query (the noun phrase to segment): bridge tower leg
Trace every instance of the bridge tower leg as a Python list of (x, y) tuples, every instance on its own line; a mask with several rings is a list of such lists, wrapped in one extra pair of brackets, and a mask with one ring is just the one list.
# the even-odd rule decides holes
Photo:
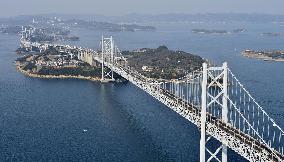
[(200, 162), (205, 162), (206, 156), (206, 116), (207, 98), (207, 64), (205, 63), (203, 63), (203, 72), (202, 89), (201, 106), (201, 119), (200, 117), (201, 123), (201, 130), (200, 147)]
[[(211, 136), (206, 134), (207, 118), (207, 111), (210, 107), (217, 110), (217, 111), (221, 112), (221, 116), (218, 116), (218, 113), (212, 117), (221, 118), (226, 124), (228, 121), (228, 104), (227, 100), (228, 96), (228, 78), (227, 63), (225, 62), (222, 67), (207, 67), (207, 63), (203, 63), (203, 78), (201, 88), (202, 86), (201, 107), (201, 114), (200, 123), (201, 128), (200, 149), (200, 162), (210, 161), (214, 159), (218, 161), (227, 162), (227, 144), (225, 138), (222, 142), (221, 146), (216, 149), (216, 151), (212, 152), (206, 147), (206, 143), (210, 141)], [(217, 90), (217, 94), (213, 94), (208, 90), (213, 89)], [(221, 161), (218, 155), (221, 150)], [(209, 156), (206, 157), (207, 153), (209, 153)], [(207, 157), (209, 158), (206, 160)], [(220, 105), (218, 106), (215, 105)]]
[[(228, 75), (227, 62), (223, 63), (223, 89), (222, 106), (222, 120), (226, 123), (228, 123), (228, 99), (227, 101), (228, 95)], [(223, 140), (222, 145), (222, 162), (227, 162), (227, 143), (224, 142), (227, 140)]]
[(102, 47), (101, 58), (102, 62), (101, 67), (102, 71), (101, 72), (101, 81), (104, 82), (108, 82), (116, 80), (114, 78), (113, 71), (111, 67), (113, 67), (114, 61), (114, 44), (113, 39), (112, 37), (108, 38), (106, 38), (102, 36), (102, 41), (101, 43)]
[(104, 80), (104, 38), (102, 35), (101, 46), (102, 46), (101, 53), (102, 62), (101, 67), (101, 80)]

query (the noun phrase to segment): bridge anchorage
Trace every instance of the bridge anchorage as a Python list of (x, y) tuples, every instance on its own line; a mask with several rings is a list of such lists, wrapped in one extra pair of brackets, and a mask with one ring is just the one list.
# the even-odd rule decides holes
[[(153, 79), (147, 78), (129, 66), (126, 59), (115, 45), (112, 37), (108, 38), (102, 37), (101, 46), (102, 44), (102, 52), (97, 52), (91, 49), (66, 45), (61, 45), (43, 44), (32, 42), (24, 39), (23, 47), (34, 47), (45, 51), (50, 46), (63, 50), (78, 56), (79, 59), (93, 65), (94, 61), (100, 63), (102, 67), (102, 76), (101, 80), (104, 82), (114, 80), (113, 74), (116, 73), (147, 93), (195, 125), (201, 130), (200, 145), (200, 162), (211, 161), (219, 161), (226, 162), (228, 158), (227, 149), (229, 148), (249, 161), (260, 162), (284, 162), (284, 137), (284, 132), (256, 101), (238, 80), (225, 63), (221, 67), (209, 66), (205, 63), (201, 69), (192, 72), (177, 80), (167, 81), (161, 82)], [(210, 144), (211, 141), (221, 144), (214, 149)]]

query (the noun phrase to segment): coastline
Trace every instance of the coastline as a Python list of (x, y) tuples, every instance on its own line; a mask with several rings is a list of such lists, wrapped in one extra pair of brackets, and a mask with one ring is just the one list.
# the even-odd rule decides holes
[(25, 75), (31, 77), (35, 78), (48, 79), (78, 79), (83, 80), (96, 81), (100, 81), (100, 78), (96, 77), (87, 77), (79, 75), (80, 76), (66, 75), (57, 75), (59, 76), (53, 75), (42, 75), (31, 73), (27, 71), (24, 70), (18, 66), (16, 66), (16, 69)]
[(247, 54), (246, 52), (242, 52), (241, 55), (245, 57), (250, 58), (257, 59), (265, 61), (271, 61), (280, 62), (284, 62), (284, 59), (274, 59), (271, 57), (263, 55), (255, 54)]

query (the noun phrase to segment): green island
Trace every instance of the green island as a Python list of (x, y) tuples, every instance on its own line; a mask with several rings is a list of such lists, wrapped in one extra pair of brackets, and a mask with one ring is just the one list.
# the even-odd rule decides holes
[(243, 51), (241, 54), (242, 56), (252, 58), (261, 59), (265, 61), (284, 61), (284, 50), (280, 50), (264, 51), (257, 51), (246, 49), (248, 50)]
[[(92, 66), (82, 61), (77, 58), (76, 54), (68, 54), (50, 46), (46, 51), (42, 52), (33, 53), (29, 53), (19, 58), (15, 61), (17, 69), (21, 72), (27, 75), (32, 77), (49, 78), (74, 78), (90, 80), (95, 81), (99, 80), (101, 76), (101, 65), (98, 63), (93, 64)], [(176, 51), (170, 50), (165, 46), (161, 46), (156, 49), (145, 48), (132, 51), (123, 51), (122, 53), (126, 58), (130, 67), (141, 73), (143, 75), (150, 78), (170, 80), (173, 79), (177, 79), (185, 75), (189, 72), (199, 69), (202, 65), (205, 60), (198, 56), (194, 55), (181, 51)], [(119, 75), (113, 74), (116, 80), (122, 79)]]
[(130, 51), (123, 51), (122, 54), (126, 56), (130, 66), (134, 68), (143, 75), (150, 78), (171, 80), (169, 79), (177, 79), (184, 76), (188, 73), (196, 70), (200, 68), (205, 60), (199, 56), (195, 55), (182, 51), (176, 51), (170, 50), (165, 46), (161, 46), (156, 49), (145, 48), (129, 52)]

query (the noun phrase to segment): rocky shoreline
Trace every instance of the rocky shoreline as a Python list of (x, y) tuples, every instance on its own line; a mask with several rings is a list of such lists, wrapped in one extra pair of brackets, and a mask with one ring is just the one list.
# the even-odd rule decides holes
[[(78, 58), (76, 54), (71, 55), (66, 52), (60, 52), (60, 50), (55, 47), (51, 48), (51, 47), (44, 51), (32, 54), (30, 53), (16, 59), (15, 62), (17, 69), (24, 74), (31, 77), (51, 79), (49, 78), (60, 78), (58, 79), (73, 78), (94, 81), (99, 81), (101, 76), (101, 66), (98, 62), (87, 63)], [(173, 80), (182, 78), (190, 72), (199, 69), (206, 60), (199, 56), (181, 51), (176, 51), (170, 50), (165, 46), (161, 46), (156, 49), (145, 48), (132, 51), (122, 51), (123, 56), (128, 60), (129, 66), (133, 68), (146, 77), (162, 80)], [(121, 82), (125, 80), (114, 72), (114, 78), (116, 82)], [(22, 52), (22, 49), (18, 50)]]
[(100, 78), (96, 77), (87, 77), (79, 75), (78, 76), (70, 75), (57, 75), (59, 76), (53, 75), (41, 75), (33, 73), (30, 72), (25, 70), (18, 66), (17, 65), (16, 69), (25, 75), (31, 77), (35, 78), (48, 79), (79, 79), (83, 80), (96, 81), (100, 81)]
[(242, 52), (241, 55), (245, 57), (259, 59), (266, 61), (273, 61), (280, 62), (284, 62), (284, 52), (282, 51), (272, 51), (268, 52), (260, 51), (246, 50)]

